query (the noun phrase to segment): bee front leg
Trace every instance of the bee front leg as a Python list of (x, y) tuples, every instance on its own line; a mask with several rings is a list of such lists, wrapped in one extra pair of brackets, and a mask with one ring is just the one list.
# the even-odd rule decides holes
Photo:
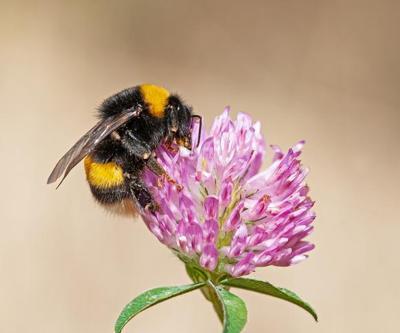
[[(168, 182), (172, 184), (176, 187), (179, 192), (183, 189), (183, 186), (177, 183), (175, 179), (172, 178), (160, 164), (159, 164), (154, 156), (150, 156), (147, 161), (146, 164), (149, 169), (155, 174), (160, 177), (160, 181), (164, 177)], [(159, 186), (163, 185), (162, 184), (159, 183)]]
[(168, 150), (175, 153), (179, 150), (175, 147), (173, 147), (174, 137), (174, 133), (170, 131), (165, 140), (164, 145), (166, 148)]

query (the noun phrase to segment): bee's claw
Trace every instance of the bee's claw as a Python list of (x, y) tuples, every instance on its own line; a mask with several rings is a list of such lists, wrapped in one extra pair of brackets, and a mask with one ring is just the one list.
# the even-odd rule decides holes
[(177, 191), (180, 192), (184, 189), (183, 185), (182, 185), (178, 183), (174, 182), (173, 184), (174, 184)]
[(183, 190), (183, 186), (181, 184), (177, 183), (177, 181), (171, 177), (167, 176), (167, 181), (171, 184), (175, 186), (178, 191), (182, 191)]
[(157, 178), (157, 187), (161, 189), (165, 184), (165, 180), (163, 176), (161, 176)]
[(176, 146), (175, 148), (172, 144), (167, 144), (166, 146), (167, 150), (173, 153), (177, 153), (179, 150)]
[(154, 214), (156, 212), (160, 210), (160, 208), (158, 204), (154, 202), (153, 202), (146, 204), (146, 206), (144, 207), (145, 211), (146, 211), (150, 212)]
[(167, 175), (163, 175), (159, 177), (158, 176), (157, 183), (157, 187), (161, 188), (165, 185), (165, 181), (166, 181), (171, 184), (174, 185), (179, 192), (183, 190), (183, 186), (181, 184), (177, 183), (177, 181), (171, 177)]

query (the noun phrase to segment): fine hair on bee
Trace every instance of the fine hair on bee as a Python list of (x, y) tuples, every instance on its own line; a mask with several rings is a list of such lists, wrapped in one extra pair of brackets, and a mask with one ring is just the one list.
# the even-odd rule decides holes
[(71, 170), (83, 159), (87, 180), (94, 198), (101, 204), (107, 207), (114, 207), (119, 204), (126, 208), (131, 206), (130, 201), (138, 211), (147, 210), (154, 212), (158, 210), (158, 206), (149, 190), (142, 180), (142, 175), (146, 168), (150, 170), (159, 177), (160, 187), (165, 180), (175, 185), (179, 191), (182, 187), (168, 174), (158, 162), (155, 156), (155, 150), (163, 143), (168, 149), (175, 150), (177, 146), (182, 146), (188, 149), (192, 149), (192, 119), (196, 118), (199, 122), (197, 142), (198, 147), (200, 140), (202, 121), (201, 116), (192, 113), (192, 108), (185, 104), (179, 96), (171, 93), (163, 87), (150, 84), (144, 84), (125, 89), (105, 100), (99, 107), (99, 113), (100, 119), (96, 125), (80, 138), (70, 150), (59, 160), (49, 177), (47, 183), (52, 183), (62, 176), (60, 185)]

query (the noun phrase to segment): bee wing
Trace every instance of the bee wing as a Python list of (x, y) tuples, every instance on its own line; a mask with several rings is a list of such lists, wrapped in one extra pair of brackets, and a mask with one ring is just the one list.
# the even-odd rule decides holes
[(100, 121), (75, 143), (59, 161), (54, 168), (47, 181), (47, 184), (54, 183), (62, 174), (63, 176), (57, 187), (60, 186), (65, 178), (72, 169), (75, 166), (86, 156), (105, 138), (112, 132), (117, 129), (129, 120), (140, 115), (141, 110), (140, 108), (136, 108), (129, 112), (124, 112)]

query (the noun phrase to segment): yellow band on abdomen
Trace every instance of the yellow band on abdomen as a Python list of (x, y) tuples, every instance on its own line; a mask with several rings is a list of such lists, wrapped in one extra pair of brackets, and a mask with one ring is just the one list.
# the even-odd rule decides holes
[(99, 188), (109, 188), (121, 185), (124, 183), (124, 179), (123, 172), (122, 168), (114, 162), (100, 163), (94, 162), (91, 156), (87, 156), (84, 161), (84, 165), (87, 179), (90, 185), (95, 186)]

